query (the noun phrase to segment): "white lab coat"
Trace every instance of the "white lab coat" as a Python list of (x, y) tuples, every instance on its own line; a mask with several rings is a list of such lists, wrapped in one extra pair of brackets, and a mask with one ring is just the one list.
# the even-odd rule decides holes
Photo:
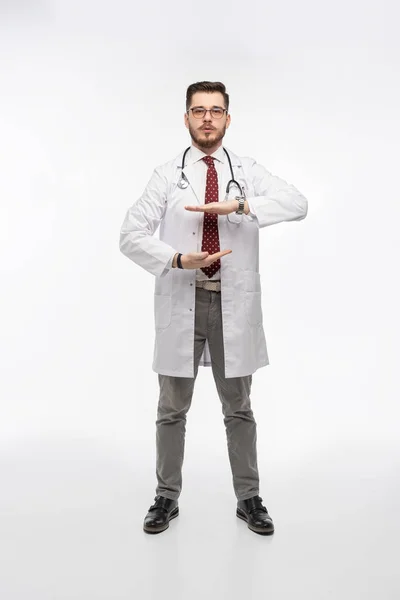
[[(154, 169), (153, 173), (142, 195), (127, 211), (120, 233), (120, 249), (123, 254), (155, 276), (154, 303), (155, 339), (152, 369), (159, 374), (182, 377), (194, 377), (194, 359), (195, 287), (196, 269), (169, 268), (172, 256), (177, 252), (184, 254), (197, 250), (204, 213), (187, 211), (183, 206), (206, 203), (199, 192), (200, 186), (196, 181), (193, 163), (188, 162), (183, 170), (190, 184), (185, 190), (176, 186), (181, 176), (182, 152), (176, 158)], [(239, 157), (227, 149), (230, 155), (235, 178), (244, 189), (252, 213), (240, 215), (233, 213), (218, 216), (220, 249), (231, 249), (232, 253), (221, 257), (221, 298), (226, 378), (239, 377), (251, 374), (269, 362), (263, 325), (261, 284), (259, 270), (259, 229), (284, 221), (301, 220), (307, 216), (308, 201), (294, 186), (273, 175), (251, 158)], [(224, 176), (219, 183), (220, 201), (224, 201), (226, 184), (232, 178), (227, 159), (223, 169)], [(200, 366), (212, 366), (207, 341), (200, 362)], [(238, 194), (237, 188), (232, 186), (231, 198)], [(160, 225), (159, 238), (153, 235)]]

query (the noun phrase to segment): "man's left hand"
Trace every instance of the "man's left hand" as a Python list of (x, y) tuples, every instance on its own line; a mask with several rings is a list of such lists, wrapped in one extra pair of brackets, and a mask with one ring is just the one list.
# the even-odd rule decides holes
[(226, 215), (237, 211), (240, 203), (236, 200), (229, 200), (231, 201), (215, 202), (211, 202), (206, 204), (193, 206), (185, 206), (184, 209), (191, 211), (198, 211), (221, 215)]

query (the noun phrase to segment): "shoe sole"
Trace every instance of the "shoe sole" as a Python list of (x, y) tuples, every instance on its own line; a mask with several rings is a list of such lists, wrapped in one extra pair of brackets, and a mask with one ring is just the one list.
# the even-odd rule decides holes
[(158, 527), (146, 527), (146, 525), (143, 525), (143, 530), (147, 533), (155, 533), (153, 534), (159, 533), (166, 530), (169, 526), (169, 521), (175, 518), (179, 515), (179, 507), (176, 507), (171, 513), (168, 518), (168, 520), (165, 524)]
[(253, 531), (262, 535), (270, 535), (274, 533), (274, 528), (271, 530), (266, 531), (264, 528), (258, 528), (254, 526), (251, 525), (248, 521), (248, 520), (247, 516), (238, 509), (237, 508), (236, 513), (237, 517), (247, 522), (248, 528)]

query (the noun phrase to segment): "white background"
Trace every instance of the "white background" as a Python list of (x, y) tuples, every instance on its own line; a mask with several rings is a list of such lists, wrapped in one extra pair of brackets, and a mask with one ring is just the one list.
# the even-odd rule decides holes
[[(1, 595), (8, 600), (170, 598), (193, 600), (200, 598), (338, 599), (399, 598), (400, 586), (395, 545), (400, 533), (398, 361), (399, 319), (399, 160), (400, 52), (397, 2), (389, 1), (217, 3), (152, 2), (139, 5), (126, 1), (0, 0), (1, 397), (0, 430)], [(260, 230), (260, 260), (264, 321), (270, 364), (253, 375), (252, 404), (257, 423), (261, 495), (276, 525), (274, 537), (257, 536), (237, 518), (221, 408), (210, 369), (200, 368), (188, 420), (180, 515), (162, 535), (148, 537), (141, 524), (155, 493), (155, 423), (158, 394), (157, 374), (151, 370), (154, 337), (152, 276), (119, 253), (119, 231), (127, 209), (141, 195), (154, 167), (174, 157), (191, 143), (183, 123), (187, 85), (200, 80), (223, 81), (229, 93), (232, 122), (223, 143), (241, 156), (250, 156), (299, 189), (310, 202), (306, 220), (280, 224)]]

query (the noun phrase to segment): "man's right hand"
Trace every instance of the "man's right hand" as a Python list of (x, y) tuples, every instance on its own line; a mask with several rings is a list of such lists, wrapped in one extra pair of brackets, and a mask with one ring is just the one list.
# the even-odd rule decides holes
[[(203, 252), (192, 252), (181, 256), (181, 264), (184, 269), (198, 269), (202, 268), (207, 267), (217, 260), (223, 256), (228, 254), (232, 252), (232, 250), (223, 250), (213, 254), (209, 254), (207, 251)], [(173, 260), (173, 266), (177, 266), (177, 253)]]

